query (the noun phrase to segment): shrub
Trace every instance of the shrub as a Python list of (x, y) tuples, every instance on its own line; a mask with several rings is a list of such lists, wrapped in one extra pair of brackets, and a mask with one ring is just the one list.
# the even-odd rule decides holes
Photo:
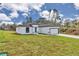
[(74, 32), (75, 31), (77, 30), (75, 29), (67, 29), (65, 33), (70, 34)]
[(70, 34), (79, 35), (79, 30), (77, 30), (73, 32)]
[(61, 28), (63, 29), (60, 29), (61, 34), (62, 33), (66, 32), (67, 29), (65, 28)]

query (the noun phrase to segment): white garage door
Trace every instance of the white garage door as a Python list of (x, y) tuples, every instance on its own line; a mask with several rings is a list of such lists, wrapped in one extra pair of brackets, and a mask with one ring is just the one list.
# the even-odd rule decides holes
[(52, 28), (54, 29), (50, 29), (50, 34), (53, 35), (57, 35), (58, 33), (58, 29)]

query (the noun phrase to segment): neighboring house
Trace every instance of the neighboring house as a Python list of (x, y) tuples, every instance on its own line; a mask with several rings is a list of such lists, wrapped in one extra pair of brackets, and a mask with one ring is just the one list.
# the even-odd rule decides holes
[(9, 30), (10, 29), (10, 25), (13, 25), (14, 23), (10, 21), (2, 21), (0, 24), (0, 29)]
[(57, 35), (59, 32), (59, 27), (55, 27), (47, 25), (34, 25), (30, 24), (25, 26), (20, 26), (16, 27), (16, 33), (21, 34), (40, 34), (38, 33), (44, 34)]

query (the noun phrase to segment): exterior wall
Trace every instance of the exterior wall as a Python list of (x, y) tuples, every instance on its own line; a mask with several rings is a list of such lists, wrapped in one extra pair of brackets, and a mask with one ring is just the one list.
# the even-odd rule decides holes
[(29, 27), (29, 31), (30, 32), (26, 33), (26, 27), (17, 27), (16, 29), (16, 33), (21, 34), (33, 34), (33, 32), (31, 31), (33, 31), (32, 27)]
[[(29, 27), (29, 33), (26, 33), (26, 27), (17, 27), (16, 29), (16, 33), (21, 34), (38, 34), (38, 26), (37, 25), (33, 25), (33, 27)], [(37, 27), (37, 32), (35, 32), (35, 27)]]
[[(32, 33), (34, 34), (38, 34), (38, 25), (31, 25), (33, 26), (32, 29)], [(37, 32), (35, 32), (35, 27), (37, 27)]]
[(53, 35), (57, 35), (59, 33), (58, 28), (51, 28), (50, 30), (50, 34)]
[[(59, 33), (58, 29), (60, 28), (56, 27), (38, 27), (37, 25), (33, 25), (33, 27), (29, 27), (29, 33), (26, 33), (26, 27), (17, 27), (16, 29), (16, 33), (21, 34), (36, 34), (40, 33), (44, 34), (57, 35)], [(37, 32), (35, 32), (35, 27), (37, 27)]]
[[(58, 34), (58, 28), (56, 27), (40, 27), (39, 29), (39, 33), (45, 34), (56, 35)], [(54, 30), (55, 29), (57, 30)]]
[(16, 33), (21, 34), (26, 34), (25, 31), (26, 27), (17, 27), (16, 29)]
[(50, 33), (49, 32), (49, 27), (40, 27), (39, 29), (39, 33), (46, 34)]

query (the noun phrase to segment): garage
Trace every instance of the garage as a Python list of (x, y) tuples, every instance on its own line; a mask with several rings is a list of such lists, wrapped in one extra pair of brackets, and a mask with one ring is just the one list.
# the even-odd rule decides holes
[(40, 26), (39, 29), (39, 33), (44, 34), (55, 35), (59, 34), (59, 27), (54, 27), (44, 26)]
[(59, 32), (58, 28), (50, 28), (50, 34), (53, 35), (57, 35)]

